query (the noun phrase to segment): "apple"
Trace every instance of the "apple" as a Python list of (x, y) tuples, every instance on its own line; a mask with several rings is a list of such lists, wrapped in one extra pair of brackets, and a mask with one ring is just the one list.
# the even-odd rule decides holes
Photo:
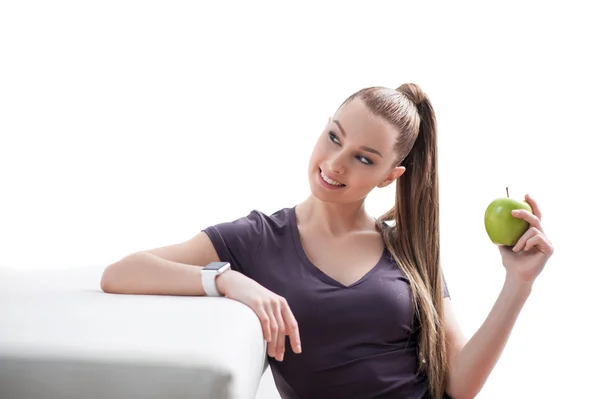
[(519, 239), (529, 228), (529, 223), (522, 219), (511, 215), (512, 210), (518, 210), (523, 209), (532, 212), (531, 206), (525, 201), (514, 200), (509, 197), (507, 187), (507, 198), (501, 197), (494, 200), (489, 204), (485, 212), (485, 228), (490, 239), (494, 244), (499, 245), (512, 246), (516, 244)]

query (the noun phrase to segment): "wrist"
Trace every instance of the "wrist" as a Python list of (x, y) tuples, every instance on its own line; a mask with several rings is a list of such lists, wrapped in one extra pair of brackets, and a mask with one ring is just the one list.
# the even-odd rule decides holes
[(215, 281), (215, 285), (218, 291), (221, 295), (227, 296), (228, 292), (229, 281), (230, 281), (233, 276), (238, 272), (235, 271), (230, 269), (221, 274), (216, 277)]
[(505, 279), (504, 288), (509, 291), (515, 296), (524, 297), (528, 297), (532, 291), (533, 287), (534, 280), (530, 281), (527, 281), (511, 275), (507, 274)]

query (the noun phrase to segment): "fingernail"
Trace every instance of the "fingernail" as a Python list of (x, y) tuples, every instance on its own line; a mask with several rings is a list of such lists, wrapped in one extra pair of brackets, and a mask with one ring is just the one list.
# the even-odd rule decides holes
[(520, 214), (520, 211), (516, 210), (514, 210), (510, 213), (512, 213), (512, 215), (516, 216)]

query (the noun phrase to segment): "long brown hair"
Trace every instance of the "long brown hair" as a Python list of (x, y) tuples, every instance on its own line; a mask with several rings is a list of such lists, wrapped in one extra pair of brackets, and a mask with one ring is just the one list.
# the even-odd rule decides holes
[[(447, 348), (443, 317), (443, 280), (440, 262), (439, 206), (437, 145), (437, 124), (435, 114), (428, 97), (417, 84), (407, 83), (394, 90), (382, 87), (372, 87), (363, 89), (350, 96), (342, 105), (356, 98), (360, 99), (374, 115), (381, 117), (397, 128), (399, 134), (395, 144), (397, 156), (397, 166), (405, 166), (406, 170), (396, 183), (396, 195), (394, 207), (377, 219), (377, 226), (383, 237), (386, 246), (410, 282), (415, 313), (415, 327), (418, 332), (419, 357), (419, 370), (427, 374), (431, 395), (436, 399), (443, 397), (447, 375)], [(388, 226), (387, 221), (394, 221), (393, 226)]]

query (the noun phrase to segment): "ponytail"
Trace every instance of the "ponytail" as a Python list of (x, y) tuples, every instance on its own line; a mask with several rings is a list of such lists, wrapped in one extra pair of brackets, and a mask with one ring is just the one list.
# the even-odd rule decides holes
[[(440, 259), (439, 202), (436, 116), (427, 95), (415, 84), (407, 83), (394, 90), (382, 87), (369, 87), (354, 93), (343, 102), (342, 106), (355, 98), (360, 99), (374, 115), (380, 116), (394, 126), (399, 133), (395, 146), (397, 157), (395, 166), (403, 166), (407, 169), (396, 182), (396, 195), (394, 207), (377, 219), (377, 229), (382, 235), (385, 244), (397, 264), (407, 277), (411, 287), (413, 306), (415, 310), (414, 327), (418, 335), (419, 371), (427, 375), (429, 383), (429, 390), (433, 399), (441, 399), (444, 395), (447, 378), (447, 346), (444, 325), (443, 302), (444, 290)], [(390, 220), (396, 222), (391, 226), (387, 225)]]
[[(435, 399), (442, 398), (446, 386), (447, 348), (443, 323), (443, 280), (440, 263), (439, 201), (437, 148), (437, 126), (435, 114), (427, 96), (415, 84), (404, 84), (396, 90), (401, 93), (412, 103), (416, 111), (414, 116), (416, 135), (413, 146), (399, 165), (406, 167), (406, 172), (396, 181), (396, 197), (394, 207), (378, 219), (378, 226), (384, 238), (385, 243), (397, 263), (407, 275), (412, 289), (415, 314), (415, 326), (419, 336), (419, 369), (427, 374), (430, 392)], [(388, 227), (384, 222), (394, 220), (394, 227)]]

